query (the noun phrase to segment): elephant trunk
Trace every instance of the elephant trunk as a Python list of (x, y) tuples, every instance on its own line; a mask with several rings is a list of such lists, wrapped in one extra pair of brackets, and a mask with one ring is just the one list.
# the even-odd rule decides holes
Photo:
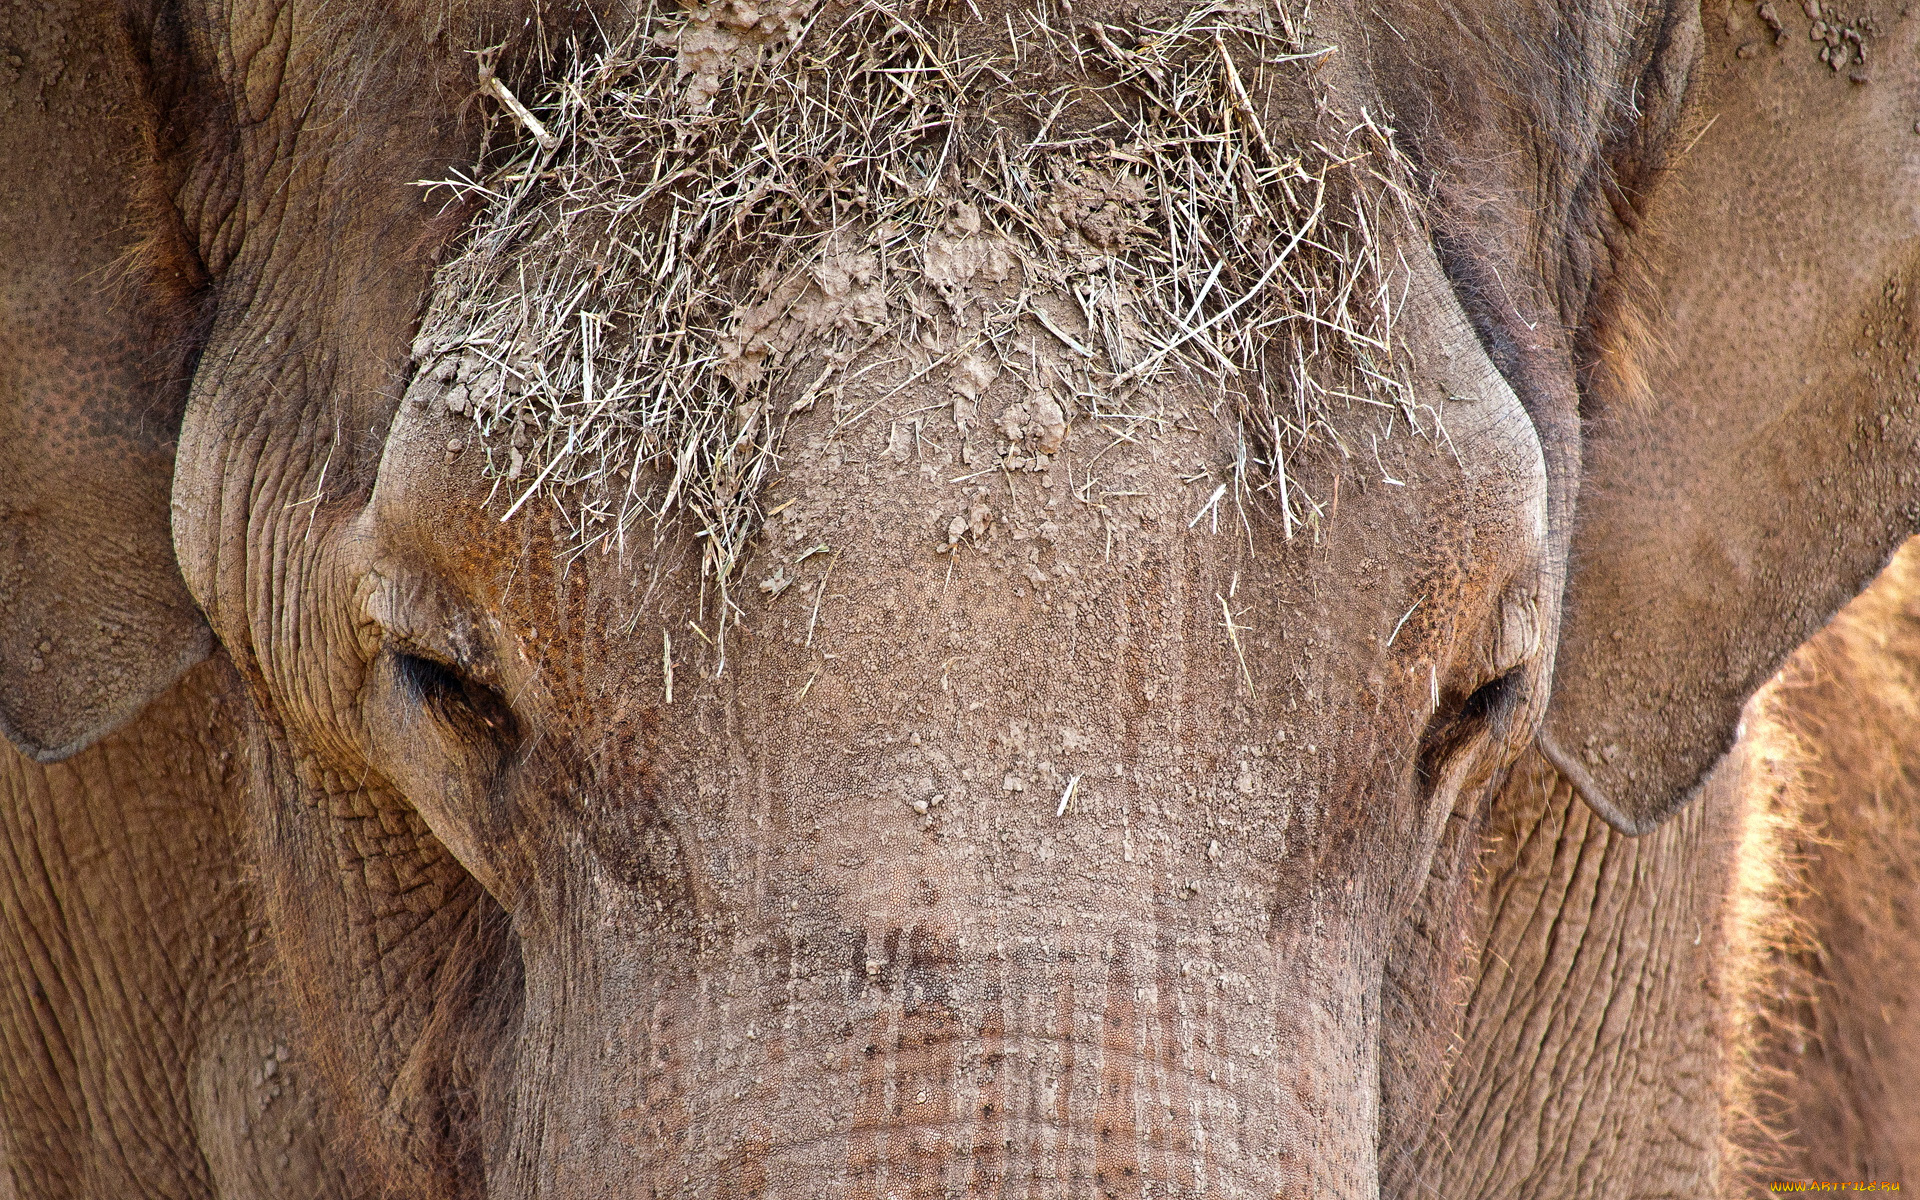
[(783, 911), (757, 931), (733, 934), (682, 923), (601, 891), (547, 936), (524, 936), (528, 987), (499, 1155), (489, 1164), (489, 1194), (519, 1200), (577, 1200), (610, 1196), (925, 1197), (959, 1195), (1376, 1196), (1376, 1007), (1358, 972), (1326, 969), (1350, 957), (1261, 930), (1207, 934), (1173, 902), (1067, 926), (1043, 905), (1004, 903), (963, 923), (942, 912), (869, 912), (865, 927), (848, 927), (842, 911)]

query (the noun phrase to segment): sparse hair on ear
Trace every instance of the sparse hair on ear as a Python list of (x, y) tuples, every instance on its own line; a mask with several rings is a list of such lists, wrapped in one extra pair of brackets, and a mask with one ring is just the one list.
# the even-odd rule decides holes
[(1913, 864), (1920, 859), (1920, 779), (1910, 755), (1911, 733), (1920, 723), (1920, 544), (1909, 544), (1874, 584), (1793, 656), (1777, 678), (1749, 703), (1745, 737), (1719, 785), (1738, 789), (1746, 824), (1728, 912), (1728, 952), (1721, 970), (1736, 1053), (1730, 1065), (1726, 1162), (1757, 1187), (1778, 1178), (1868, 1178), (1898, 1161), (1900, 1132), (1911, 1125), (1911, 1108), (1897, 1101), (1920, 1058), (1920, 1042), (1887, 1015), (1909, 992), (1920, 954), (1912, 934)]

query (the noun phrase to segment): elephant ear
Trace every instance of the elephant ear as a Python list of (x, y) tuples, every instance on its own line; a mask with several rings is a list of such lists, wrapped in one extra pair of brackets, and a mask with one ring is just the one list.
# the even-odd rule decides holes
[[(1599, 814), (1624, 833), (1646, 833), (1683, 804), (1736, 737), (1743, 704), (1792, 651), (1869, 582), (1913, 527), (1920, 414), (1910, 400), (1913, 331), (1920, 318), (1911, 236), (1911, 162), (1887, 149), (1912, 138), (1912, 115), (1892, 87), (1837, 93), (1819, 85), (1820, 65), (1796, 55), (1735, 56), (1734, 42), (1752, 32), (1708, 22), (1709, 60), (1735, 64), (1712, 75), (1701, 106), (1710, 119), (1649, 200), (1634, 246), (1646, 282), (1635, 321), (1615, 319), (1596, 356), (1602, 368), (1583, 413), (1583, 468), (1553, 692), (1538, 744)], [(1623, 336), (1638, 321), (1645, 335)]]
[(169, 510), (174, 441), (182, 413), (204, 277), (165, 195), (147, 55), (139, 53), (118, 5), (55, 0), (17, 7), (0, 50), (0, 77), (10, 101), (0, 127), (0, 158), (10, 173), (0, 220), (0, 731), (32, 758), (50, 762), (70, 755), (128, 719), (211, 651), (211, 633), (186, 590), (174, 558)]
[[(1827, 475), (1850, 486), (1839, 498), (1776, 488), (1787, 457), (1804, 452), (1811, 470), (1844, 459), (1845, 447), (1788, 443), (1777, 456), (1749, 452), (1707, 467), (1684, 456), (1697, 442), (1637, 442), (1638, 456), (1606, 448), (1602, 495), (1579, 516), (1550, 705), (1536, 742), (1596, 813), (1622, 832), (1637, 836), (1654, 829), (1690, 800), (1738, 735), (1743, 704), (1800, 644), (1870, 581), (1907, 530), (1853, 489), (1888, 483), (1893, 470), (1862, 469), (1861, 478)], [(1698, 473), (1676, 488), (1673, 480)]]

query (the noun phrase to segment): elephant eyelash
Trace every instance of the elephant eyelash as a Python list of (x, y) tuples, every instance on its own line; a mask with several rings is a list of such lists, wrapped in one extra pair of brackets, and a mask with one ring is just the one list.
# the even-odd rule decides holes
[(404, 650), (395, 650), (394, 661), (397, 675), (408, 692), (425, 707), (432, 709), (443, 719), (467, 732), (510, 743), (518, 737), (518, 724), (507, 701), (498, 691), (467, 676), (449, 664)]

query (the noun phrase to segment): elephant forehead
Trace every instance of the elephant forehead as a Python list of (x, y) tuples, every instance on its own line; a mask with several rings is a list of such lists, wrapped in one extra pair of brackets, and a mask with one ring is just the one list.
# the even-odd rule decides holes
[[(580, 823), (597, 857), (644, 879), (689, 879), (697, 911), (735, 911), (764, 882), (785, 898), (819, 889), (852, 927), (926, 882), (955, 899), (1060, 871), (1045, 846), (1073, 847), (1176, 891), (1204, 875), (1226, 903), (1251, 906), (1295, 841), (1395, 811), (1409, 741), (1446, 651), (1445, 621), (1406, 611), (1418, 602), (1452, 614), (1480, 587), (1446, 530), (1428, 526), (1416, 552), (1380, 536), (1395, 515), (1382, 501), (1406, 491), (1377, 483), (1342, 497), (1343, 513), (1317, 549), (1305, 535), (1290, 547), (1265, 514), (1250, 535), (1215, 478), (1179, 479), (1206, 440), (1187, 430), (1130, 444), (1094, 429), (1070, 430), (1050, 468), (966, 479), (950, 415), (921, 431), (915, 459), (886, 456), (895, 420), (872, 419), (829, 442), (824, 414), (797, 427), (781, 476), (766, 500), (773, 515), (730, 587), (733, 619), (721, 629), (717, 586), (700, 572), (701, 538), (574, 560), (514, 533), (543, 523), (544, 505), (491, 534), (498, 558), (484, 578), (466, 578), (520, 664), (506, 690), (565, 757), (566, 792), (594, 798)], [(983, 854), (946, 852), (983, 832), (996, 839)], [(1414, 459), (1411, 440), (1385, 456), (1391, 470)], [(1407, 659), (1381, 668), (1374, 657), (1389, 642)], [(1081, 901), (1120, 886), (1108, 878)]]
[[(1385, 230), (1406, 226), (1391, 135), (1366, 121), (1316, 116), (1308, 68), (1323, 55), (1281, 12), (1198, 11), (1136, 28), (1101, 25), (1098, 51), (971, 33), (903, 10), (830, 11), (756, 43), (679, 13), (646, 17), (645, 36), (575, 81), (544, 149), (438, 280), (375, 504), (402, 555), (423, 544), (493, 629), (508, 693), (582, 755), (565, 769), (622, 784), (595, 794), (672, 795), (679, 811), (728, 811), (785, 792), (797, 808), (917, 792), (921, 777), (879, 748), (928, 729), (1047, 720), (1092, 742), (1130, 746), (1168, 788), (1184, 744), (1259, 745), (1285, 737), (1312, 749), (1279, 756), (1311, 795), (1343, 771), (1358, 796), (1364, 745), (1405, 746), (1524, 538), (1493, 537), (1523, 506), (1501, 472), (1462, 472), (1481, 450), (1431, 437), (1458, 381), (1419, 385), (1400, 360), (1395, 305), (1420, 294)], [(991, 744), (950, 765), (955, 778), (1065, 795), (1073, 777), (1127, 763), (1034, 759), (1016, 771)], [(713, 732), (758, 722), (756, 775)], [(1208, 787), (1275, 789), (1213, 753)], [(686, 58), (709, 35), (730, 47), (718, 58)]]
[[(962, 780), (1009, 800), (1057, 803), (1072, 779), (1151, 761), (1168, 781), (1189, 744), (1275, 747), (1272, 760), (1217, 755), (1183, 766), (1215, 788), (1273, 791), (1282, 762), (1291, 782), (1320, 780), (1336, 766), (1335, 744), (1421, 709), (1456, 640), (1475, 633), (1474, 609), (1496, 588), (1516, 546), (1501, 543), (1470, 480), (1439, 443), (1402, 436), (1368, 452), (1368, 470), (1336, 484), (1337, 455), (1302, 463), (1301, 484), (1325, 494), (1326, 519), (1288, 539), (1268, 495), (1235, 490), (1229, 432), (1209, 423), (1075, 421), (1009, 436), (1008, 423), (1036, 424), (1031, 400), (1014, 400), (990, 423), (963, 425), (950, 401), (927, 407), (905, 392), (855, 421), (816, 411), (796, 419), (763, 502), (769, 517), (721, 591), (706, 539), (683, 523), (672, 536), (578, 554), (556, 509), (542, 497), (505, 523), (476, 500), (489, 485), (473, 456), (438, 449), (451, 419), (421, 415), (423, 456), (409, 484), (386, 489), (411, 532), (386, 531), (409, 565), (432, 561), (516, 664), (511, 684), (567, 742), (608, 748), (582, 764), (596, 795), (658, 789), (724, 806), (761, 790), (809, 821), (882, 794), (898, 799), (903, 820)], [(741, 725), (758, 764), (744, 778), (727, 741), (703, 733)], [(1382, 648), (1407, 662), (1382, 665)]]
[[(790, 419), (817, 410), (843, 425), (872, 403), (873, 384), (952, 408), (974, 468), (990, 430), (1011, 431), (1008, 471), (1050, 458), (1066, 425), (1088, 416), (1165, 420), (1152, 395), (1172, 379), (1202, 380), (1217, 394), (1206, 406), (1245, 433), (1242, 475), (1283, 480), (1289, 456), (1322, 437), (1328, 415), (1361, 402), (1409, 409), (1412, 396), (1390, 350), (1394, 283), (1380, 230), (1404, 217), (1392, 136), (1367, 119), (1316, 111), (1312, 71), (1330, 53), (1282, 12), (1195, 9), (1141, 22), (1096, 25), (1093, 53), (1046, 30), (932, 17), (910, 6), (788, 6), (642, 10), (633, 37), (575, 74), (529, 160), (496, 181), (505, 192), (477, 218), (466, 251), (440, 273), (416, 349), (413, 405), (465, 421), (509, 511), (544, 493), (564, 510), (581, 546), (624, 536), (638, 516), (684, 515), (701, 528), (721, 579), (744, 555)], [(1310, 521), (1319, 498), (1293, 491), (1280, 506), (1283, 525)]]

